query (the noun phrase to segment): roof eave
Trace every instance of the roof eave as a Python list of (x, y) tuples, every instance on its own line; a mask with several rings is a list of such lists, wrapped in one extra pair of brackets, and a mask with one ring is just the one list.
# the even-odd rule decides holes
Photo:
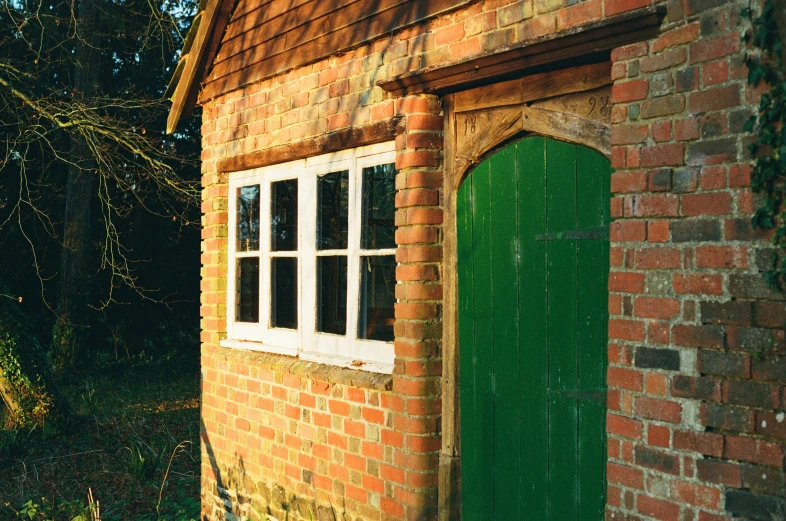
[(167, 119), (166, 130), (167, 135), (173, 133), (182, 117), (188, 116), (193, 110), (196, 104), (199, 87), (205, 76), (210, 63), (215, 55), (235, 4), (235, 0), (207, 0), (204, 10), (199, 11), (195, 17), (194, 22), (199, 24), (190, 46), (185, 47), (167, 92), (171, 92), (172, 105)]

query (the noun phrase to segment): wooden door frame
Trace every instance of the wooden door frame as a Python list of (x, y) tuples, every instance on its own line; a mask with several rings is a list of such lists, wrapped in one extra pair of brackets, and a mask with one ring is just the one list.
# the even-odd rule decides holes
[(457, 243), (456, 210), (458, 188), (471, 170), (484, 158), (511, 141), (529, 134), (536, 134), (587, 146), (610, 158), (610, 88), (611, 82), (610, 61), (544, 73), (446, 95), (443, 99), (444, 123), (443, 231), (442, 440), (439, 467), (439, 521), (453, 521), (461, 519), (461, 476), (458, 317)]

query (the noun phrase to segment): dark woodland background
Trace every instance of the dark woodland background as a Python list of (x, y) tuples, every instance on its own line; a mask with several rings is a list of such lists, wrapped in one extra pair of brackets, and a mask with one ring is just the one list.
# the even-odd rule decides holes
[(199, 455), (198, 442), (199, 277), (200, 262), (199, 159), (199, 113), (182, 119), (176, 134), (163, 134), (168, 110), (167, 87), (197, 6), (194, 0), (0, 0), (0, 399), (0, 519), (50, 520), (191, 519), (198, 516)]
[[(88, 243), (82, 292), (88, 309), (77, 311), (73, 326), (84, 330), (84, 357), (95, 362), (174, 348), (183, 342), (193, 342), (198, 323), (199, 211), (196, 200), (161, 192), (150, 178), (159, 174), (109, 139), (92, 148), (79, 148), (81, 132), (72, 129), (60, 130), (6, 89), (0, 90), (0, 240), (1, 249), (0, 280), (6, 294), (17, 299), (44, 341), (57, 322), (64, 276), (63, 261), (69, 191), (74, 188), (73, 163), (81, 166), (80, 177), (93, 177), (87, 194), (81, 195), (77, 203), (90, 211), (79, 223)], [(61, 112), (63, 122), (92, 110), (96, 122), (146, 139), (184, 185), (195, 189), (199, 179), (199, 115), (184, 121), (175, 136), (162, 135), (169, 104), (162, 98), (196, 6), (188, 2), (126, 0), (121, 2), (95, 0), (30, 3), (2, 0), (0, 11), (0, 76), (34, 100)], [(94, 156), (114, 156), (107, 166), (115, 172), (97, 174)], [(106, 232), (113, 225), (114, 237)], [(107, 247), (107, 240), (118, 243)]]

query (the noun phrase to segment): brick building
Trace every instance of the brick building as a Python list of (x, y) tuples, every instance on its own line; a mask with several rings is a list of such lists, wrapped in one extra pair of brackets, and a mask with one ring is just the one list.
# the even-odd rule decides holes
[(357, 2), (318, 0), (207, 0), (199, 12), (172, 83), (169, 132), (196, 103), (202, 106), (202, 497), (203, 519), (431, 520), (534, 519), (721, 521), (736, 518), (771, 521), (785, 518), (786, 362), (783, 352), (786, 311), (783, 296), (768, 289), (761, 275), (773, 254), (767, 234), (750, 228), (756, 201), (750, 190), (749, 136), (742, 128), (761, 94), (747, 85), (742, 35), (748, 26), (740, 14), (748, 0), (380, 0)]

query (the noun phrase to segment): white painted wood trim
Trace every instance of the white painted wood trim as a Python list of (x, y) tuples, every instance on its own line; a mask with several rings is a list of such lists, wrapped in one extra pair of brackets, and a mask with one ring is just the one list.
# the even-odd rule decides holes
[[(357, 339), (360, 281), (360, 257), (364, 255), (395, 255), (395, 249), (375, 250), (361, 250), (359, 230), (362, 213), (362, 169), (367, 166), (395, 162), (395, 142), (388, 142), (230, 174), (228, 210), (229, 214), (227, 302), (227, 339), (221, 341), (222, 346), (296, 356), (316, 362), (389, 374), (393, 371), (394, 353), (393, 342)], [(317, 176), (344, 170), (349, 172), (348, 244), (347, 250), (316, 251), (316, 220)], [(343, 336), (316, 332), (316, 257), (330, 254), (347, 256), (347, 329)], [(270, 328), (270, 258), (298, 256), (298, 330)], [(270, 252), (270, 183), (287, 179), (298, 179), (298, 252)], [(258, 324), (235, 322), (236, 258), (258, 256), (260, 260), (260, 320)], [(260, 184), (260, 252), (236, 252), (236, 194), (238, 187)]]

